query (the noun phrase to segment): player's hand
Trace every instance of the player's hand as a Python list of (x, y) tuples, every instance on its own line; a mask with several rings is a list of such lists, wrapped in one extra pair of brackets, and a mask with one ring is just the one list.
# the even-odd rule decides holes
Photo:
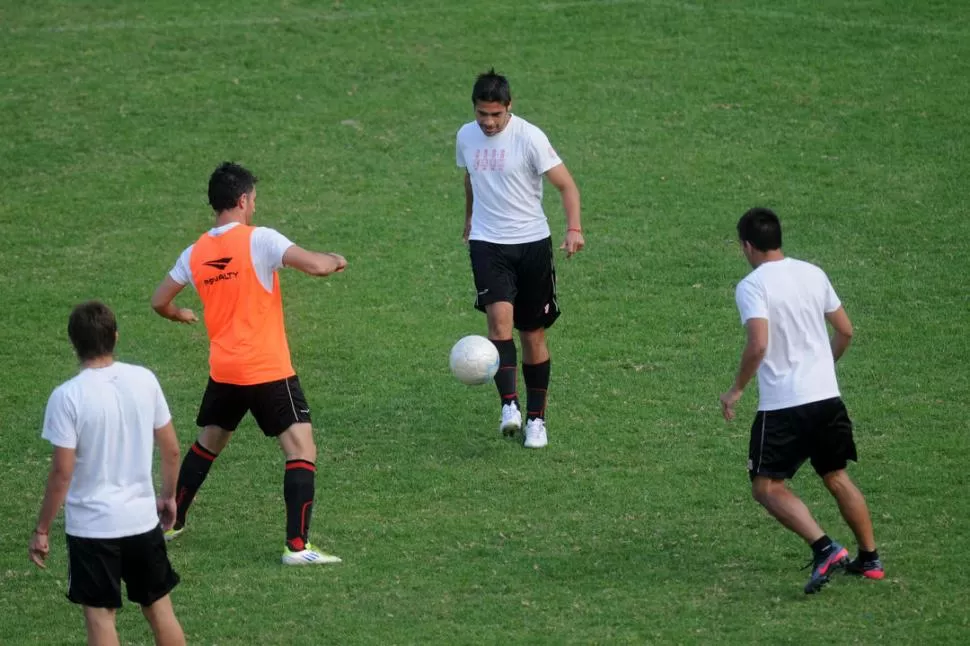
[(196, 316), (192, 310), (187, 308), (180, 308), (175, 312), (174, 321), (187, 324), (195, 324), (198, 320)]
[(49, 543), (47, 534), (41, 534), (35, 531), (31, 537), (28, 549), (29, 558), (34, 564), (41, 568), (46, 568), (45, 561), (49, 553)]
[(564, 240), (559, 249), (565, 250), (567, 259), (584, 248), (585, 242), (582, 232), (574, 229), (567, 230), (567, 232)]
[(471, 226), (471, 220), (466, 220), (463, 231), (463, 242), (467, 245), (469, 241), (470, 232)]
[(720, 401), (722, 410), (722, 414), (727, 421), (731, 421), (735, 418), (736, 414), (734, 407), (743, 394), (743, 391), (739, 391), (732, 387), (732, 388), (720, 396)]
[(157, 512), (163, 531), (167, 531), (173, 527), (176, 519), (177, 505), (174, 497), (168, 498), (158, 498), (156, 502)]

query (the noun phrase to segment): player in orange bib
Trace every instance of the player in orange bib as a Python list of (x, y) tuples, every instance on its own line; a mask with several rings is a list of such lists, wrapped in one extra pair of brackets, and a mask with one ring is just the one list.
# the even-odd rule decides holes
[(288, 266), (313, 276), (324, 276), (344, 270), (347, 261), (338, 254), (312, 252), (301, 248), (273, 229), (253, 226), (257, 178), (244, 167), (226, 161), (215, 170), (209, 179), (208, 198), (216, 216), (216, 225), (185, 250), (152, 296), (152, 306), (159, 315), (177, 322), (194, 323), (198, 319), (190, 309), (177, 307), (172, 301), (191, 282), (199, 294), (210, 345), (210, 374), (196, 422), (203, 429), (182, 463), (178, 479), (176, 524), (165, 535), (169, 541), (184, 532), (186, 513), (215, 460), (246, 413), (251, 412), (264, 435), (277, 438), (286, 458), (283, 489), (286, 508), (286, 544), (281, 561), (288, 565), (339, 563), (341, 559), (317, 550), (307, 541), (314, 495), (316, 449), (312, 433), (310, 410), (292, 365), (285, 330), (278, 270)]

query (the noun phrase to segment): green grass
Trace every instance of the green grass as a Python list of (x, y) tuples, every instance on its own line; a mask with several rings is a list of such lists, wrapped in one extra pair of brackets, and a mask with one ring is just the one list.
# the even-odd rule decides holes
[[(205, 331), (170, 324), (151, 313), (147, 298), (181, 251), (211, 222), (204, 195), (207, 174), (224, 158), (247, 164), (261, 177), (258, 219), (307, 247), (343, 252), (351, 263), (346, 273), (323, 281), (283, 275), (290, 344), (320, 432), (314, 539), (346, 560), (340, 567), (295, 572), (278, 566), (283, 517), (280, 451), (247, 421), (216, 465), (171, 556), (184, 581), (172, 597), (191, 644), (963, 643), (970, 628), (967, 413), (970, 309), (966, 178), (970, 165), (970, 17), (961, 1), (703, 0), (472, 3), (441, 1), (64, 3), (0, 1), (0, 303), (0, 519), (0, 644), (67, 644), (82, 640), (81, 614), (65, 600), (64, 544), (57, 540), (46, 573), (29, 566), (25, 549), (42, 493), (50, 447), (38, 437), (46, 396), (76, 369), (65, 333), (67, 313), (80, 299), (102, 298), (121, 318), (120, 358), (155, 369), (168, 395), (184, 449), (195, 438), (194, 417), (206, 376)], [(736, 218), (755, 204), (776, 207), (785, 223), (786, 251), (826, 268), (855, 323), (858, 336), (838, 370), (863, 461), (851, 470), (870, 502), (889, 578), (878, 584), (839, 579), (815, 598), (802, 595), (804, 547), (750, 501), (745, 471), (747, 423), (723, 424), (716, 398), (731, 382), (742, 340), (732, 289), (747, 269), (733, 241)], [(532, 453), (498, 437), (495, 392), (461, 387), (446, 373), (447, 349), (462, 334), (483, 332), (461, 235), (463, 193), (454, 158), (454, 132), (472, 116), (468, 97), (475, 74), (493, 65), (511, 77), (516, 112), (544, 129), (581, 185), (588, 250), (558, 267), (563, 316), (551, 333), (550, 448)], [(830, 534), (851, 541), (834, 506), (807, 468), (794, 483)], [(135, 606), (118, 615), (124, 644), (148, 644), (151, 636)], [(546, 205), (557, 242), (565, 225), (553, 190)], [(754, 413), (755, 389), (743, 399), (742, 418)]]

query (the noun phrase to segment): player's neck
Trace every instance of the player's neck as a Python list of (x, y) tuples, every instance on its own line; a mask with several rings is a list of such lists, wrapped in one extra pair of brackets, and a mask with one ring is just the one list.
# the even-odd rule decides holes
[(759, 253), (756, 257), (752, 258), (752, 265), (754, 269), (766, 263), (779, 261), (785, 258), (784, 254), (780, 248)]
[(114, 363), (114, 356), (109, 354), (82, 361), (81, 364), (81, 369), (98, 369), (108, 367)]
[(220, 227), (232, 223), (247, 224), (245, 212), (241, 209), (231, 209), (229, 210), (220, 212), (217, 214), (216, 227)]

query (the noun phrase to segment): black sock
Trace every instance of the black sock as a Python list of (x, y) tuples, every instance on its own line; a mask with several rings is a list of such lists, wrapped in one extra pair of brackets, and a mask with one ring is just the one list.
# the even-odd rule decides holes
[(492, 340), (499, 353), (499, 368), (494, 378), (495, 383), (503, 405), (514, 403), (518, 408), (517, 383), (517, 354), (514, 340)]
[(865, 551), (860, 548), (858, 551), (858, 560), (863, 563), (878, 560), (879, 556), (877, 550), (870, 551)]
[(304, 549), (307, 543), (315, 490), (315, 466), (312, 462), (297, 459), (286, 461), (284, 480), (284, 498), (286, 509), (286, 540), (288, 548), (294, 551), (299, 551)]
[(544, 419), (545, 413), (548, 387), (550, 379), (550, 367), (551, 363), (548, 359), (540, 364), (523, 364), (522, 369), (527, 391), (527, 420), (530, 421), (537, 418)]
[(211, 452), (196, 441), (184, 457), (179, 473), (176, 494), (177, 510), (175, 528), (180, 529), (184, 526), (187, 512), (196, 494), (204, 482), (217, 454)]
[(827, 535), (823, 535), (820, 539), (811, 544), (811, 548), (816, 557), (826, 554), (833, 544), (832, 540)]

